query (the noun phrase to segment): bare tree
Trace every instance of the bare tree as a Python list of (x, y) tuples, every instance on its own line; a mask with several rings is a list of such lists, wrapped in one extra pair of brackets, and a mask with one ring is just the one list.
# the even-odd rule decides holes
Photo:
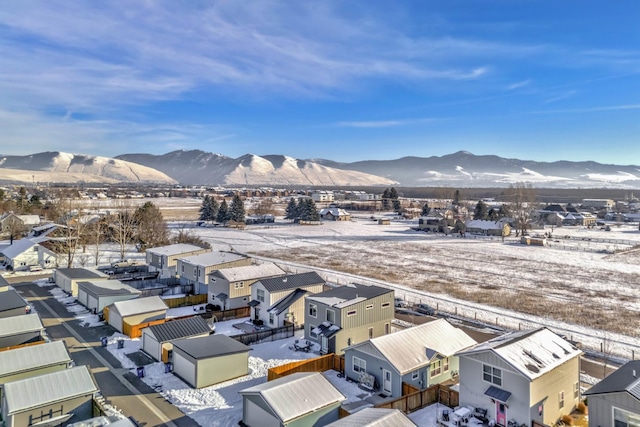
[(531, 215), (536, 205), (536, 194), (530, 183), (520, 182), (510, 185), (506, 192), (507, 199), (510, 204), (510, 209), (514, 217), (516, 232), (516, 238), (520, 235), (525, 235), (527, 230), (530, 226)]
[(135, 216), (132, 204), (129, 201), (121, 200), (115, 205), (115, 212), (108, 217), (108, 222), (111, 236), (111, 240), (119, 246), (119, 251), (120, 259), (125, 259), (125, 255), (127, 251), (127, 246), (132, 243), (135, 235)]
[(274, 204), (271, 198), (262, 198), (259, 202), (255, 204), (251, 210), (253, 215), (260, 216), (258, 217), (263, 217), (269, 214), (275, 214)]
[(17, 217), (16, 215), (12, 215), (7, 218), (5, 222), (5, 226), (3, 228), (4, 233), (9, 237), (11, 245), (15, 239), (19, 239), (23, 237), (26, 233), (26, 228), (22, 220)]
[(82, 211), (79, 207), (78, 201), (70, 198), (59, 198), (57, 205), (57, 212), (61, 215), (55, 220), (59, 225), (52, 235), (50, 235), (50, 243), (54, 252), (57, 254), (59, 259), (64, 259), (67, 268), (72, 267), (77, 250), (82, 243), (85, 227), (85, 221), (82, 215)]
[(95, 266), (98, 266), (102, 257), (103, 249), (103, 245), (106, 241), (106, 237), (108, 226), (104, 218), (98, 218), (98, 219), (88, 224), (87, 227), (83, 242), (91, 248), (91, 252), (94, 258)]

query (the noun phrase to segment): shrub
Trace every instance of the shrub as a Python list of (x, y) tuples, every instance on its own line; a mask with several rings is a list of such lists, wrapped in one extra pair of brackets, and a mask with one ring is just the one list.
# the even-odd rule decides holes
[(577, 412), (582, 413), (580, 414), (585, 414), (587, 409), (586, 402), (579, 402), (577, 406), (576, 407)]
[(573, 425), (573, 418), (569, 415), (563, 415), (561, 418), (561, 419), (565, 425)]

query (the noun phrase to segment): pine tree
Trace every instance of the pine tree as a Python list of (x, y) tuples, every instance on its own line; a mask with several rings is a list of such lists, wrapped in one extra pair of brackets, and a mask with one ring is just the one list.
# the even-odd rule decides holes
[(383, 210), (389, 210), (390, 206), (390, 189), (388, 188), (384, 190), (382, 196), (382, 202)]
[(216, 217), (216, 221), (220, 223), (224, 223), (229, 220), (228, 215), (228, 209), (227, 205), (226, 200), (223, 200), (220, 205)]
[(286, 211), (285, 219), (294, 220), (299, 217), (298, 211), (299, 209), (297, 204), (296, 203), (295, 198), (292, 197), (289, 202), (289, 203), (286, 208), (285, 213)]
[(316, 205), (313, 199), (309, 198), (306, 202), (306, 220), (309, 221), (318, 221), (320, 220), (319, 213), (317, 209)]
[(228, 215), (229, 219), (238, 222), (245, 222), (245, 212), (244, 203), (240, 196), (236, 194), (233, 198), (230, 207)]
[(509, 208), (509, 207), (503, 204), (503, 205), (500, 206), (498, 213), (498, 215), (500, 218), (511, 217), (511, 212)]
[(300, 198), (298, 199), (297, 208), (297, 217), (301, 220), (307, 220), (308, 212), (308, 205), (306, 199)]
[(425, 203), (422, 208), (421, 215), (422, 216), (428, 216), (429, 213), (431, 209), (430, 208), (428, 205), (429, 204), (425, 202)]
[(210, 195), (205, 195), (200, 210), (200, 214), (199, 219), (203, 221), (213, 221), (216, 219), (218, 207), (217, 203), (214, 198), (209, 196)]
[(486, 204), (481, 200), (477, 203), (477, 204), (474, 211), (474, 219), (479, 220), (484, 220), (487, 218), (488, 214), (488, 208)]

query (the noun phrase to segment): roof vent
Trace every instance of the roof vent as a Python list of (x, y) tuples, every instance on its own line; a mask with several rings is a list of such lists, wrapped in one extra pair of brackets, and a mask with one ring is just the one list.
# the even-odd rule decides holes
[(637, 378), (637, 374), (635, 369), (633, 369), (632, 374), (633, 377), (636, 378)]
[(283, 283), (284, 281), (286, 284), (287, 280), (287, 277), (284, 277), (283, 279)]

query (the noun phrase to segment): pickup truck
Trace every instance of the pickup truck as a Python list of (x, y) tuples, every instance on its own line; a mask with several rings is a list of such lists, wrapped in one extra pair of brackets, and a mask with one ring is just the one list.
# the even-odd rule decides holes
[(126, 259), (124, 260), (116, 261), (111, 263), (111, 267), (114, 268), (118, 268), (134, 266), (142, 265), (142, 262), (138, 260), (132, 260)]

